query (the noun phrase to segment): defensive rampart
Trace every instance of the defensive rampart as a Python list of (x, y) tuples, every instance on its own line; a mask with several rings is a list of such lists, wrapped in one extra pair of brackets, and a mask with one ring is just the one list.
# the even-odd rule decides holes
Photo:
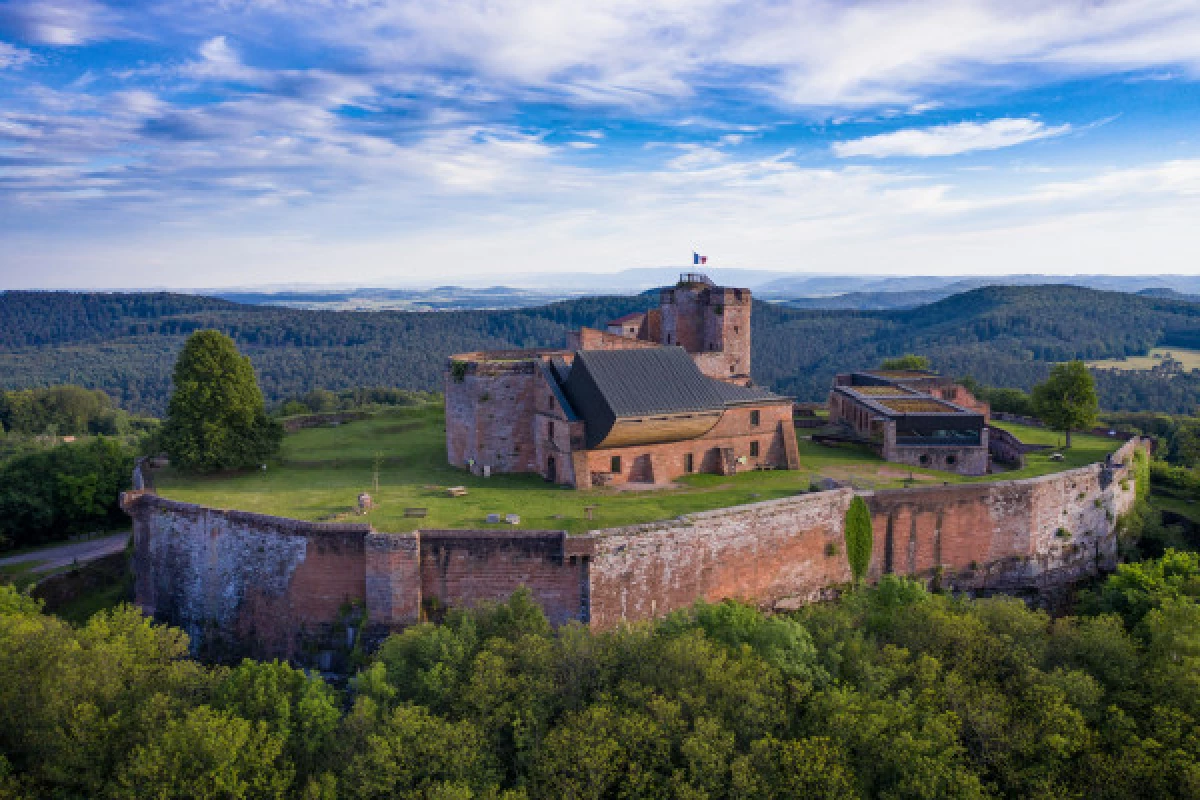
[[(277, 656), (336, 668), (340, 653), (453, 607), (503, 599), (520, 586), (527, 586), (555, 625), (575, 619), (601, 628), (657, 617), (700, 599), (736, 598), (766, 608), (788, 608), (820, 598), (851, 578), (844, 554), (843, 519), (854, 490), (838, 489), (575, 536), (558, 531), (433, 530), (404, 534), (379, 533), (362, 524), (320, 524), (179, 503), (144, 492), (128, 492), (122, 503), (133, 518), (137, 602), (151, 615), (186, 629), (198, 651), (220, 656)], [(961, 591), (1049, 592), (1116, 565), (1115, 521), (1135, 500), (1132, 452), (1145, 444), (1135, 440), (1120, 448), (1112, 461), (1033, 479), (879, 491), (863, 495), (871, 508), (875, 538), (870, 577), (897, 572)]]

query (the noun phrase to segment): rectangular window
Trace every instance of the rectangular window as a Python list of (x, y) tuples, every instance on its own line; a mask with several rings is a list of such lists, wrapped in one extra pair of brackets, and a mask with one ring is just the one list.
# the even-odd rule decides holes
[(554, 424), (553, 420), (549, 420), (547, 428), (548, 434), (548, 438), (553, 439), (554, 437)]
[(688, 453), (684, 455), (684, 464), (685, 472), (690, 473), (694, 472), (694, 457), (692, 453)]
[(750, 444), (750, 457), (759, 457), (759, 442), (753, 440)]
[(614, 456), (611, 458), (610, 471), (613, 473), (619, 474), (621, 471), (621, 456)]
[(753, 410), (750, 414), (750, 425), (756, 426), (760, 424), (761, 418), (761, 412), (757, 410)]

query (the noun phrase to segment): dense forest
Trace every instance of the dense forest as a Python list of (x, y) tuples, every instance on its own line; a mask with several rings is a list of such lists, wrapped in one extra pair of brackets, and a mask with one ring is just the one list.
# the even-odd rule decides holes
[(688, 798), (693, 800), (815, 798), (1199, 798), (1200, 790), (1200, 560), (1195, 553), (1168, 551), (1161, 559), (1124, 566), (1082, 601), (1079, 615), (1054, 619), (1014, 598), (972, 600), (928, 593), (918, 582), (896, 577), (792, 614), (771, 616), (731, 602), (680, 611), (657, 623), (598, 632), (573, 624), (554, 631), (526, 593), (493, 608), (451, 612), (442, 625), (420, 624), (388, 639), (343, 691), (285, 664), (245, 662), (235, 667), (203, 665), (187, 658), (186, 636), (127, 607), (97, 614), (82, 628), (41, 613), (30, 600), (0, 585), (0, 798), (408, 798), (424, 800), (559, 798)]
[[(359, 386), (388, 386), (417, 390), (438, 389), (446, 355), (475, 349), (562, 345), (568, 330), (654, 305), (656, 294), (575, 299), (537, 308), (499, 311), (429, 312), (332, 312), (240, 305), (218, 299), (170, 294), (7, 292), (0, 295), (0, 388), (20, 388), (68, 383), (103, 389), (129, 411), (162, 413), (169, 392), (171, 367), (187, 333), (212, 327), (229, 334), (254, 363), (267, 401), (273, 404), (320, 387), (334, 391)], [(1061, 286), (985, 287), (906, 311), (818, 311), (756, 302), (752, 325), (755, 380), (803, 400), (822, 400), (835, 372), (872, 366), (887, 357), (913, 352), (929, 355), (935, 368), (952, 376), (969, 375), (988, 385), (1025, 388), (1046, 377), (1051, 362), (1139, 355), (1158, 344), (1183, 347), (1200, 345), (1200, 305), (1181, 300)], [(1103, 408), (1192, 413), (1200, 396), (1200, 373), (1167, 376), (1099, 371), (1096, 378)]]

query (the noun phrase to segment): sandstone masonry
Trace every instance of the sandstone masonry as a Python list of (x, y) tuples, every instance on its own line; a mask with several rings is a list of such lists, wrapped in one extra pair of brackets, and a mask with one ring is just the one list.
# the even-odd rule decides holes
[[(658, 617), (699, 600), (734, 598), (765, 608), (789, 608), (824, 597), (850, 579), (843, 546), (843, 517), (854, 490), (838, 489), (575, 536), (559, 531), (435, 530), (404, 534), (377, 533), (365, 525), (331, 525), (214, 509), (168, 500), (147, 492), (126, 492), (121, 502), (134, 521), (134, 565), (137, 602), (149, 615), (187, 630), (197, 651), (219, 657), (281, 657), (329, 668), (348, 650), (451, 608), (504, 599), (520, 586), (528, 587), (555, 625), (575, 620), (601, 628)], [(1133, 506), (1136, 488), (1129, 462), (1144, 442), (1135, 439), (1118, 450), (1111, 462), (1026, 480), (880, 491), (863, 495), (871, 508), (875, 540), (870, 578), (896, 572), (958, 591), (1047, 593), (1116, 566), (1116, 519)]]

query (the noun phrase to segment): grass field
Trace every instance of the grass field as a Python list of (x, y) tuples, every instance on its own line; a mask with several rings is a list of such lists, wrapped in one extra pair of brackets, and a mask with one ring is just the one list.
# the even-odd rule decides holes
[(39, 561), (27, 561), (14, 564), (0, 565), (0, 583), (11, 584), (21, 591), (46, 576), (47, 573), (36, 571), (39, 566), (45, 562)]
[[(572, 532), (670, 518), (686, 513), (795, 495), (809, 490), (813, 480), (826, 477), (850, 482), (861, 488), (892, 488), (906, 485), (979, 480), (931, 470), (914, 469), (885, 462), (866, 449), (852, 446), (826, 447), (801, 439), (799, 471), (748, 472), (734, 476), (694, 475), (681, 480), (679, 488), (632, 491), (601, 489), (582, 491), (549, 485), (536, 475), (498, 475), (484, 479), (448, 465), (445, 458), (444, 421), (440, 404), (381, 413), (370, 419), (331, 427), (306, 429), (285, 438), (279, 462), (262, 471), (206, 477), (188, 477), (167, 469), (155, 474), (160, 494), (183, 501), (318, 521), (368, 521), (378, 530), (399, 532), (420, 528), (490, 527), (484, 522), (488, 513), (519, 514), (522, 528), (564, 529)], [(1031, 456), (1029, 467), (1019, 472), (988, 476), (991, 480), (1040, 474), (1100, 460), (1120, 443), (1079, 435), (1065, 463), (1050, 462), (1046, 456)], [(363, 517), (354, 512), (358, 493), (370, 492), (377, 507)], [(444, 488), (461, 485), (469, 489), (466, 497), (448, 498)], [(426, 518), (405, 518), (407, 507), (427, 508)], [(376, 466), (379, 486), (374, 488)]]
[(1100, 369), (1113, 369), (1131, 371), (1148, 371), (1157, 366), (1161, 366), (1164, 355), (1169, 355), (1182, 364), (1182, 368), (1185, 372), (1200, 368), (1200, 351), (1177, 348), (1154, 348), (1145, 356), (1136, 356), (1123, 359), (1114, 359), (1100, 360), (1087, 362), (1089, 367)]

